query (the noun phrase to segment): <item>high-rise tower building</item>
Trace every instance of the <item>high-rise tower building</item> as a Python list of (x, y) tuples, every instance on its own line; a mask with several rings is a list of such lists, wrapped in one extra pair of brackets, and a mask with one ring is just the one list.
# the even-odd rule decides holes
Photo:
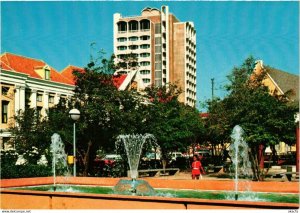
[(179, 101), (183, 102), (191, 106), (195, 106), (196, 102), (196, 33), (193, 22), (180, 22), (173, 14), (169, 13), (169, 6), (162, 6), (160, 10), (148, 7), (143, 9), (140, 16), (123, 17), (118, 13), (114, 13), (114, 51), (116, 58), (116, 62), (124, 62), (125, 57), (130, 55), (137, 59), (137, 66), (125, 66), (116, 72), (127, 75), (127, 77), (123, 82), (119, 89), (125, 89), (134, 82), (138, 84), (140, 89), (153, 84), (157, 86), (161, 86), (170, 83), (174, 83), (184, 91), (179, 97)]

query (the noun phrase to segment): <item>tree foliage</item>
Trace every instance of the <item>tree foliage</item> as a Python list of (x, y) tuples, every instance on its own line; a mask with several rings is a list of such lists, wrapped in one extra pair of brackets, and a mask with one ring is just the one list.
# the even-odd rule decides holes
[(245, 131), (245, 138), (251, 150), (254, 173), (257, 179), (260, 179), (263, 174), (258, 165), (264, 159), (258, 155), (260, 146), (273, 146), (282, 141), (291, 144), (295, 142), (295, 137), (294, 128), (295, 130), (294, 115), (298, 109), (296, 105), (289, 104), (287, 99), (283, 96), (275, 96), (271, 95), (267, 87), (262, 83), (266, 76), (266, 71), (258, 74), (253, 72), (255, 64), (254, 57), (248, 57), (240, 67), (233, 68), (232, 72), (228, 77), (230, 84), (226, 86), (229, 93), (223, 100), (218, 99), (210, 101), (209, 106), (209, 111), (210, 115), (208, 120), (209, 124), (209, 130), (212, 138), (220, 142), (229, 141), (230, 132), (235, 125), (240, 125)]
[(27, 109), (24, 111), (20, 110), (14, 117), (15, 121), (18, 124), (10, 128), (11, 133), (12, 133), (16, 151), (20, 154), (22, 154), (36, 146), (39, 152), (43, 152), (48, 146), (49, 148), (50, 141), (46, 135), (46, 138), (44, 133), (47, 131), (45, 124), (46, 120), (41, 118), (38, 113), (35, 109)]
[(202, 121), (199, 116), (199, 112), (194, 108), (189, 107), (178, 101), (178, 97), (182, 91), (174, 84), (171, 84), (160, 87), (150, 87), (145, 90), (146, 96), (151, 103), (147, 108), (148, 112), (148, 116), (145, 123), (147, 130), (155, 136), (161, 149), (163, 158), (168, 158), (168, 153), (174, 151), (185, 150), (187, 146), (195, 142), (201, 133), (203, 133), (203, 126)]

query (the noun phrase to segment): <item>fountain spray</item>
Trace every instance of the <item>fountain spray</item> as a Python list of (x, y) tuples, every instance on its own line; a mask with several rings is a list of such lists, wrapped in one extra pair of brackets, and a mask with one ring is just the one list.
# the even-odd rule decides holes
[[(231, 157), (235, 174), (234, 177), (234, 193), (235, 191), (234, 199), (238, 201), (239, 183), (239, 177), (240, 175), (244, 175), (246, 177), (251, 177), (252, 172), (251, 169), (251, 164), (249, 158), (248, 150), (249, 150), (247, 143), (244, 141), (243, 136), (244, 132), (242, 128), (238, 125), (236, 125), (233, 130), (231, 136), (233, 143), (230, 145), (229, 150), (229, 154)], [(249, 183), (244, 190), (250, 191), (249, 190)]]
[(54, 133), (51, 138), (50, 152), (52, 153), (52, 163), (53, 181), (53, 190), (56, 191), (56, 181), (57, 169), (59, 169), (63, 171), (68, 170), (67, 161), (67, 156), (65, 152), (64, 145), (59, 134), (55, 133)]
[[(130, 174), (131, 180), (130, 184), (127, 180), (120, 180), (120, 181), (115, 187), (116, 194), (117, 193), (128, 193), (123, 189), (126, 188), (132, 195), (139, 194), (150, 194), (154, 191), (152, 187), (144, 181), (140, 180), (137, 180), (138, 176), (138, 168), (141, 154), (143, 145), (147, 142), (150, 143), (155, 144), (153, 145), (158, 146), (156, 142), (156, 138), (151, 134), (144, 134), (146, 135), (138, 134), (134, 134), (130, 135), (118, 135), (116, 143), (116, 147), (117, 151), (119, 149), (121, 144), (124, 144), (125, 149), (130, 169)], [(141, 192), (137, 188), (142, 185), (145, 187), (139, 187), (141, 188), (145, 191)]]

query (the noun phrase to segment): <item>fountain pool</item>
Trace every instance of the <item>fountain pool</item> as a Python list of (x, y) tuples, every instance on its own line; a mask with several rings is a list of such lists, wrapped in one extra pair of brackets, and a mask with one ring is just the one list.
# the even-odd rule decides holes
[[(227, 200), (231, 192), (225, 191), (203, 190), (181, 189), (176, 190), (172, 189), (155, 189), (151, 195), (152, 196), (162, 197), (181, 198), (191, 198), (204, 199)], [(289, 193), (279, 194), (267, 192), (256, 192), (256, 197), (252, 201), (252, 193), (249, 193), (249, 195), (245, 195), (243, 191), (243, 196), (241, 196), (240, 201), (244, 197), (244, 201), (248, 201), (247, 200), (255, 202), (256, 201), (270, 202), (291, 203), (299, 203), (299, 197), (297, 194)], [(57, 185), (55, 191), (60, 192), (82, 193), (103, 194), (116, 194), (114, 187), (110, 187), (108, 186), (104, 187), (98, 186), (86, 186), (72, 185), (60, 184), (62, 185)], [(23, 190), (46, 191), (54, 191), (52, 185), (43, 185), (41, 186), (37, 186), (17, 187), (12, 189), (19, 190)], [(234, 198), (232, 196), (232, 201)]]
[[(103, 178), (69, 177), (67, 185), (61, 185), (65, 181), (63, 177), (57, 177), (57, 192), (50, 188), (54, 180), (50, 177), (46, 178), (35, 178), (11, 179), (1, 180), (1, 206), (5, 209), (202, 209), (247, 208), (282, 209), (295, 209), (299, 208), (298, 192), (299, 188), (298, 182), (251, 182), (252, 191), (256, 192), (258, 198), (256, 201), (232, 200), (223, 199), (226, 194), (232, 192), (232, 186), (235, 182), (231, 180), (207, 180), (203, 179), (199, 181), (189, 180), (172, 180), (145, 178), (150, 185), (155, 189), (155, 195), (147, 196), (138, 196), (118, 194), (113, 194), (114, 186), (121, 180), (117, 178)], [(65, 190), (60, 190), (62, 186)], [(27, 188), (22, 187), (27, 186)]]

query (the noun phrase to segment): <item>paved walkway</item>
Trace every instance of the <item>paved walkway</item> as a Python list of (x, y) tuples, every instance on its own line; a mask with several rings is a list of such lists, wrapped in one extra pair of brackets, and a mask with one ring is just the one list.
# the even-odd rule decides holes
[[(162, 175), (158, 177), (144, 177), (142, 178), (149, 179), (160, 179), (179, 180), (192, 180), (191, 173), (192, 172), (180, 172), (176, 175)], [(211, 174), (203, 175), (202, 174), (202, 179), (205, 180), (232, 180), (232, 178), (231, 177), (227, 177), (226, 178), (227, 174), (222, 175), (220, 174), (218, 178), (217, 173), (209, 173)], [(277, 182), (279, 181), (286, 182), (286, 180), (279, 178), (265, 178), (264, 181)], [(293, 180), (290, 182), (299, 182), (299, 180)]]
[[(190, 180), (192, 179), (191, 174), (191, 172), (179, 172), (179, 174), (175, 175), (162, 175), (158, 177), (142, 177), (146, 179), (148, 178), (155, 179), (170, 179), (174, 180), (172, 179), (181, 180)], [(202, 175), (202, 179), (206, 179), (209, 180), (213, 179), (220, 180), (228, 180), (232, 178), (223, 178), (213, 177), (209, 175)]]

